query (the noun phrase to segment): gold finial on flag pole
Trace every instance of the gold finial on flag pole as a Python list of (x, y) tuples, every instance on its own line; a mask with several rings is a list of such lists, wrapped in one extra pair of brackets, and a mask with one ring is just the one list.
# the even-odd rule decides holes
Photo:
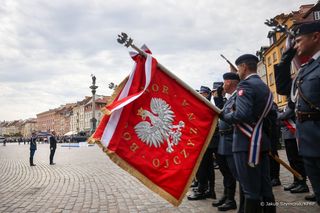
[(146, 57), (148, 55), (145, 52), (133, 44), (133, 39), (126, 34), (127, 33), (121, 32), (122, 33), (118, 35), (118, 40), (117, 38), (118, 43), (123, 44), (124, 44), (124, 46), (128, 48), (128, 47), (132, 47), (134, 49), (140, 54)]

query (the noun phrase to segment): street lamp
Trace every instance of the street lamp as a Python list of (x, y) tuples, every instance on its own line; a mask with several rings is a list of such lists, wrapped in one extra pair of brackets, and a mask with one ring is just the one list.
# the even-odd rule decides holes
[(91, 73), (92, 80), (92, 84), (89, 88), (91, 89), (92, 95), (92, 116), (91, 121), (92, 125), (91, 134), (93, 134), (96, 128), (96, 124), (97, 120), (95, 117), (95, 97), (96, 89), (99, 87), (95, 85), (96, 81), (96, 77), (92, 74)]

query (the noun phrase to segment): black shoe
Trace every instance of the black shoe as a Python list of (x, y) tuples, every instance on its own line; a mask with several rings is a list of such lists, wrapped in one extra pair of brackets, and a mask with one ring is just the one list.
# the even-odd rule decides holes
[(198, 186), (198, 182), (197, 181), (193, 181), (191, 185), (189, 186), (192, 187), (197, 187)]
[(294, 188), (298, 186), (298, 182), (294, 182), (288, 186), (284, 187), (284, 191), (289, 191)]
[(304, 193), (309, 192), (309, 190), (308, 186), (304, 183), (305, 184), (300, 184), (296, 187), (290, 190), (291, 193)]
[(316, 201), (316, 197), (314, 193), (306, 196), (305, 196), (304, 200), (305, 198), (305, 200), (315, 202)]
[(197, 192), (198, 191), (198, 187), (194, 187), (191, 189), (193, 192)]
[(55, 165), (55, 163), (50, 163), (50, 165)]
[(218, 200), (212, 202), (212, 206), (215, 207), (216, 207), (220, 206), (224, 204), (227, 198), (228, 197), (224, 196), (222, 197)]
[(219, 165), (215, 162), (214, 163), (214, 169), (219, 169)]
[(33, 162), (33, 158), (29, 158), (30, 167), (31, 166), (36, 166)]
[(216, 199), (216, 195), (215, 192), (213, 192), (209, 190), (208, 189), (205, 193), (206, 198)]
[(225, 203), (218, 207), (218, 210), (221, 211), (226, 211), (234, 209), (237, 209), (237, 206), (235, 200), (227, 200)]
[(272, 187), (279, 186), (281, 185), (281, 182), (279, 178), (275, 178), (277, 179), (272, 179), (271, 183), (272, 185)]
[(194, 193), (188, 196), (187, 197), (188, 200), (203, 200), (207, 198), (207, 197), (205, 193), (194, 192)]

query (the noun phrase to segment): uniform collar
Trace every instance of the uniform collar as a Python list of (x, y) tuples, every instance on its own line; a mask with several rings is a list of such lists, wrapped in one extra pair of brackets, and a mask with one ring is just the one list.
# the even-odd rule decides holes
[(235, 95), (237, 91), (236, 89), (234, 92), (227, 97), (227, 99), (229, 99)]
[(243, 80), (246, 80), (252, 76), (258, 75), (257, 76), (259, 75), (257, 73), (253, 73), (249, 75)]
[(315, 60), (317, 60), (320, 56), (320, 50), (315, 54), (314, 54), (312, 58)]

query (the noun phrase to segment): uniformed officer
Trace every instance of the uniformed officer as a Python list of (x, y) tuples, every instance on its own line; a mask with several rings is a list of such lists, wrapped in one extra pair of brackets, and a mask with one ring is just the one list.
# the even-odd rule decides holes
[[(200, 200), (208, 198), (216, 198), (216, 195), (214, 190), (215, 180), (215, 175), (213, 165), (213, 154), (215, 146), (215, 144), (214, 146), (216, 140), (214, 135), (205, 153), (204, 154), (200, 164), (196, 175), (198, 183), (197, 190), (194, 191), (191, 195), (187, 196), (188, 201), (189, 200)], [(210, 88), (205, 86), (201, 86), (200, 89), (199, 93), (209, 101), (211, 100), (211, 92)]]
[[(239, 76), (241, 80), (237, 89), (237, 95), (235, 103), (234, 110), (230, 112), (224, 110), (220, 115), (223, 120), (235, 126), (233, 142), (233, 155), (237, 172), (237, 176), (244, 192), (245, 198), (245, 213), (256, 212), (261, 212), (263, 208), (265, 212), (276, 212), (275, 205), (271, 205), (261, 206), (261, 202), (270, 204), (274, 204), (274, 197), (271, 184), (270, 175), (268, 151), (270, 150), (270, 141), (265, 132), (260, 132), (263, 119), (271, 108), (272, 104), (272, 96), (268, 87), (260, 78), (257, 74), (257, 68), (258, 58), (250, 54), (246, 54), (239, 57), (236, 61)], [(251, 142), (250, 138), (257, 139)], [(259, 139), (261, 137), (261, 143)]]
[(53, 163), (53, 158), (55, 153), (57, 141), (55, 137), (56, 134), (55, 131), (50, 132), (53, 134), (50, 137), (49, 135), (50, 151), (50, 156), (49, 161), (50, 159), (50, 165), (55, 165), (54, 161)]
[[(218, 201), (215, 201), (211, 204), (215, 207), (218, 207), (218, 211), (225, 211), (238, 208), (237, 207), (235, 200), (236, 181), (235, 176), (236, 172), (234, 162), (232, 150), (233, 132), (233, 126), (222, 120), (219, 120), (219, 133), (220, 135), (218, 149), (218, 154), (216, 159), (220, 170), (223, 176), (224, 194)], [(233, 110), (233, 106), (235, 101), (236, 93), (236, 89), (238, 84), (240, 80), (239, 76), (233, 72), (228, 72), (223, 75), (224, 83), (223, 88), (226, 93), (230, 95), (224, 106), (224, 110), (229, 112)]]
[(295, 134), (296, 130), (295, 129), (295, 117), (294, 110), (289, 106), (292, 106), (290, 98), (289, 97), (288, 102), (284, 110), (284, 111), (278, 114), (278, 118), (281, 122), (281, 127), (282, 137), (284, 141), (287, 156), (290, 166), (300, 174), (303, 178), (303, 180), (300, 180), (294, 176), (294, 182), (288, 186), (284, 187), (284, 191), (289, 191), (292, 193), (302, 193), (309, 192), (309, 188), (306, 183), (306, 175), (304, 167), (303, 159), (298, 152), (298, 147)]
[[(277, 104), (274, 102), (269, 114), (268, 119), (265, 124), (268, 128), (266, 131), (268, 132), (268, 137), (270, 138), (271, 144), (271, 154), (274, 156), (279, 157), (278, 153), (278, 149), (280, 142), (280, 126), (279, 122), (277, 118), (278, 108)], [(281, 185), (281, 182), (279, 177), (280, 175), (280, 165), (277, 161), (272, 158), (270, 158), (270, 171), (271, 183), (273, 187)]]
[(36, 141), (37, 137), (36, 136), (36, 132), (32, 132), (32, 134), (30, 142), (30, 156), (29, 158), (30, 166), (36, 166), (36, 164), (34, 164), (33, 160), (35, 152), (37, 149), (37, 145)]
[(296, 49), (296, 54), (301, 57), (310, 57), (311, 59), (301, 67), (297, 76), (293, 82), (290, 76), (290, 69), (281, 69), (280, 65), (275, 71), (277, 83), (283, 95), (290, 95), (291, 91), (291, 98), (295, 105), (297, 137), (299, 145), (299, 152), (302, 156), (304, 160), (304, 165), (313, 189), (315, 193), (317, 202), (320, 206), (320, 130), (319, 132), (320, 124), (320, 21), (315, 21), (317, 22), (304, 23), (297, 26), (295, 32), (295, 43), (294, 48), (291, 52), (290, 56), (294, 55)]

